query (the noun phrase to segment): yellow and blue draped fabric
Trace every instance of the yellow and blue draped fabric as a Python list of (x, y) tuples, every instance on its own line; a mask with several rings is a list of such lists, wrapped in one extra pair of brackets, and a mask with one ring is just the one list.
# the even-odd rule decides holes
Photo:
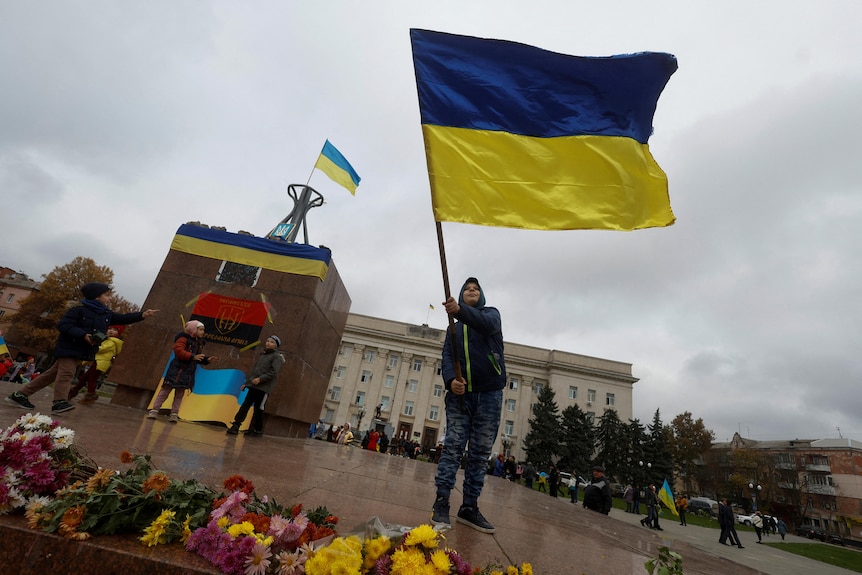
[(663, 485), (661, 489), (658, 493), (658, 498), (674, 515), (679, 515), (677, 510), (675, 504), (668, 481), (665, 479)]
[(319, 169), (327, 175), (333, 181), (346, 188), (354, 195), (357, 187), (361, 179), (349, 162), (345, 158), (328, 140), (326, 140), (320, 155), (314, 167)]
[(676, 57), (663, 53), (643, 53), (605, 57), (581, 57), (559, 54), (523, 44), (413, 29), (411, 37), (421, 119), (435, 220), (542, 230), (595, 229), (628, 230), (671, 225), (675, 220), (670, 206), (666, 175), (652, 157), (647, 143), (658, 98), (677, 66)]
[(195, 255), (292, 274), (313, 276), (325, 280), (332, 253), (327, 249), (314, 247), (306, 244), (296, 244), (239, 234), (184, 223), (178, 230), (171, 243), (171, 249)]

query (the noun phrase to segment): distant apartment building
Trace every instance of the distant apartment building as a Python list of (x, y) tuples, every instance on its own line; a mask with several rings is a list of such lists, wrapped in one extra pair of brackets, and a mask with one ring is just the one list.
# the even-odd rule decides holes
[(19, 310), (22, 301), (34, 291), (38, 289), (39, 282), (33, 281), (26, 275), (4, 267), (0, 267), (0, 325), (2, 325), (13, 315)]
[(805, 439), (770, 441), (758, 441), (741, 437), (737, 432), (730, 442), (716, 443), (704, 457), (704, 473), (700, 485), (702, 492), (756, 502), (760, 510), (781, 517), (791, 526), (809, 524), (857, 541), (862, 541), (862, 442), (847, 438)]
[[(339, 426), (346, 422), (361, 432), (374, 428), (385, 430), (392, 436), (416, 441), (426, 450), (433, 449), (445, 432), (444, 382), (441, 377), (441, 351), (445, 338), (445, 330), (350, 313), (320, 416), (326, 424)], [(494, 452), (514, 455), (519, 462), (525, 455), (523, 440), (529, 429), (528, 422), (540, 388), (548, 385), (554, 390), (560, 412), (568, 406), (576, 404), (593, 417), (600, 417), (605, 409), (615, 409), (623, 422), (632, 417), (632, 388), (637, 379), (631, 374), (631, 364), (599, 358), (505, 342), (507, 384), (504, 392), (500, 429)]]

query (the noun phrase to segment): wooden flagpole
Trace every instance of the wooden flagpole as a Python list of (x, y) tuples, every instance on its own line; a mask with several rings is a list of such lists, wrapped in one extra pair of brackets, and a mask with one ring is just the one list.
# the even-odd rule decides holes
[[(440, 256), (445, 298), (446, 301), (451, 297), (451, 293), (447, 267), (441, 222), (436, 221), (436, 226), (438, 241), (438, 245)], [(449, 325), (451, 351), (454, 361), (455, 374), (457, 379), (462, 379), (462, 374), (460, 364), (457, 357), (454, 341), (455, 334), (455, 324), (452, 315), (447, 313)], [(463, 408), (463, 398), (462, 400), (462, 410)]]

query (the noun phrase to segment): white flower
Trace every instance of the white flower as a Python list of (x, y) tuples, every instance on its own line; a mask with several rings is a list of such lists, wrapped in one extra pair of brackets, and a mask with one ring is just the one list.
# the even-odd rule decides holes
[(73, 443), (75, 432), (69, 428), (59, 427), (53, 430), (52, 435), (54, 442), (55, 448), (66, 448), (71, 446)]
[(28, 501), (26, 505), (26, 509), (29, 510), (35, 507), (43, 507), (47, 505), (52, 502), (52, 499), (48, 497), (40, 495), (36, 495), (31, 497)]

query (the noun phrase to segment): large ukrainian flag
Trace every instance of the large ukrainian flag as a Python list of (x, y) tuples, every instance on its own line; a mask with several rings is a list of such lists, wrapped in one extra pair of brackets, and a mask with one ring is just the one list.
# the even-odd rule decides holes
[(413, 29), (411, 35), (423, 132), (435, 220), (543, 230), (594, 229), (630, 230), (671, 225), (676, 220), (670, 208), (666, 175), (652, 157), (647, 142), (652, 132), (652, 121), (659, 96), (678, 64), (671, 54), (651, 53), (589, 58), (558, 54), (523, 44)]

